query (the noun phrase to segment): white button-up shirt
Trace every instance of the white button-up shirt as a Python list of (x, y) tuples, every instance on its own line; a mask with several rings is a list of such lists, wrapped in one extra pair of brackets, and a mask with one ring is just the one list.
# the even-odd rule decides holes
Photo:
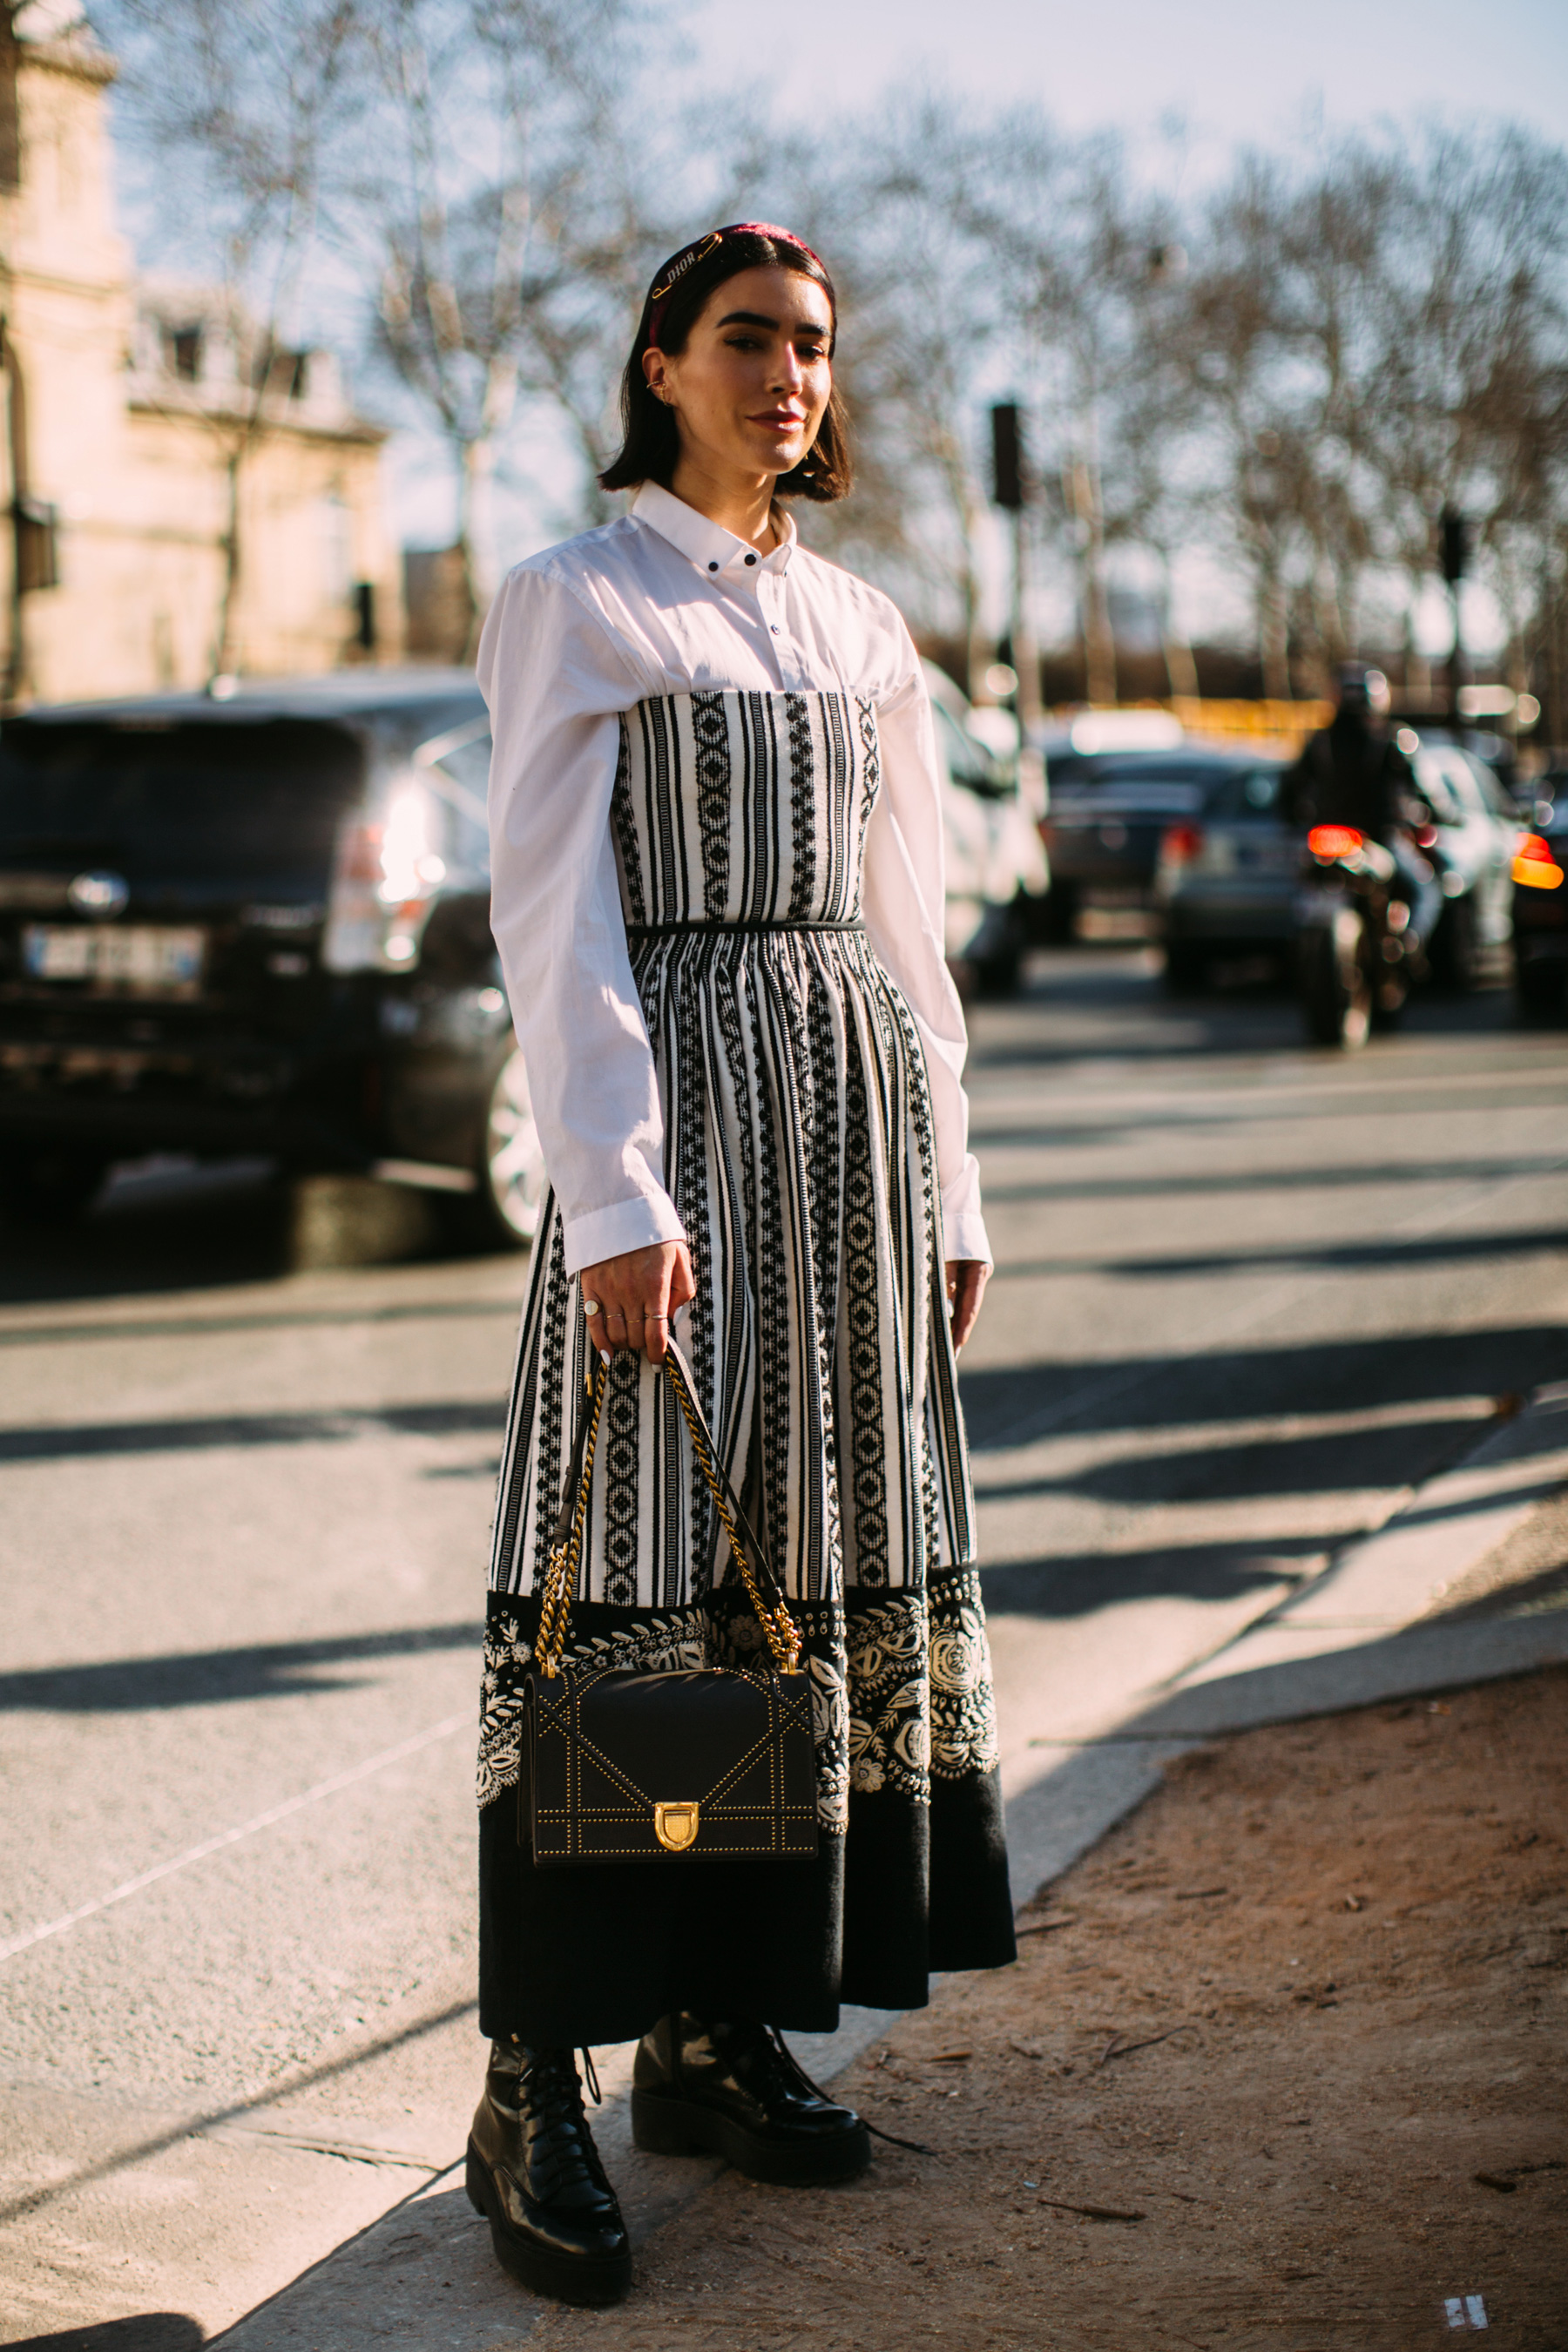
[(783, 543), (765, 555), (651, 483), (623, 519), (529, 559), (509, 574), (485, 624), (477, 667), (495, 740), (489, 789), (493, 923), (550, 1179), (561, 1207), (568, 1271), (685, 1233), (663, 1181), (663, 1117), (650, 1045), (629, 961), (610, 818), (622, 714), (644, 698), (705, 691), (844, 691), (876, 702), (882, 782), (865, 835), (861, 908), (872, 946), (907, 999), (923, 1041), (931, 1087), (947, 1257), (990, 1260), (975, 1160), (967, 1150), (964, 1018), (943, 955), (943, 845), (932, 720), (918, 656), (901, 616), (882, 593), (801, 546), (787, 518)]

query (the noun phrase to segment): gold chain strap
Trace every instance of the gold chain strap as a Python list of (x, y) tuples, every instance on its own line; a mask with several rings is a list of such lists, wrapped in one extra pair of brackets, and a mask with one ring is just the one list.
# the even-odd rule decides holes
[(545, 1675), (553, 1677), (558, 1670), (563, 1645), (571, 1595), (575, 1591), (590, 1496), (595, 1454), (607, 1383), (607, 1366), (601, 1363), (590, 1391), (593, 1402), (585, 1454), (572, 1524), (567, 1538), (553, 1549), (549, 1558), (536, 1653)]
[(740, 1537), (731, 1506), (713, 1465), (705, 1436), (682, 1378), (671, 1366), (671, 1381), (691, 1437), (694, 1452), (729, 1540), (731, 1552), (779, 1672), (797, 1671), (802, 1640), (783, 1598), (772, 1611), (766, 1607), (758, 1590), (751, 1563)]
[[(595, 1449), (608, 1380), (608, 1367), (601, 1362), (592, 1384), (592, 1411), (582, 1474), (568, 1536), (552, 1550), (548, 1561), (536, 1653), (542, 1673), (553, 1678), (562, 1662), (571, 1597), (576, 1590), (590, 1496)], [(733, 1557), (778, 1671), (789, 1673), (798, 1669), (802, 1638), (783, 1599), (771, 1610), (763, 1602), (728, 1497), (711, 1457), (701, 1423), (681, 1377), (670, 1364), (671, 1383), (689, 1433), (695, 1454), (726, 1533)]]

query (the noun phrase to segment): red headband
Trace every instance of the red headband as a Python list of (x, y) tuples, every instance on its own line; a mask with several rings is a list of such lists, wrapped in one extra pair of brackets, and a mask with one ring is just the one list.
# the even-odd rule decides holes
[(698, 262), (707, 257), (726, 236), (744, 234), (765, 236), (801, 252), (826, 275), (826, 268), (819, 257), (796, 235), (776, 225), (758, 222), (728, 225), (695, 241), (660, 268), (649, 291), (648, 346), (657, 347), (658, 332), (671, 296), (680, 279)]

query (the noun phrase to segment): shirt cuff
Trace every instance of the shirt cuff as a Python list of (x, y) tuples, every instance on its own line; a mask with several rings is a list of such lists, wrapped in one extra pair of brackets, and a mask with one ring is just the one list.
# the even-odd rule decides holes
[(683, 1241), (688, 1238), (675, 1205), (666, 1193), (640, 1196), (563, 1222), (563, 1246), (568, 1276), (626, 1252), (670, 1241)]
[(994, 1259), (983, 1217), (977, 1210), (943, 1212), (943, 1251), (946, 1261), (974, 1260), (992, 1265)]

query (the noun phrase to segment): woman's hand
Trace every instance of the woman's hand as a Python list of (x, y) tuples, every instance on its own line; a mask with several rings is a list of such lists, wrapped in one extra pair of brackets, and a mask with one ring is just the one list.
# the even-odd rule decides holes
[(960, 1259), (946, 1262), (946, 1287), (951, 1314), (952, 1335), (955, 1349), (962, 1349), (973, 1330), (991, 1268), (985, 1261)]
[(591, 1340), (603, 1356), (621, 1348), (642, 1353), (656, 1366), (663, 1360), (669, 1323), (676, 1310), (694, 1297), (694, 1284), (687, 1243), (668, 1242), (627, 1252), (581, 1270), (578, 1279)]

